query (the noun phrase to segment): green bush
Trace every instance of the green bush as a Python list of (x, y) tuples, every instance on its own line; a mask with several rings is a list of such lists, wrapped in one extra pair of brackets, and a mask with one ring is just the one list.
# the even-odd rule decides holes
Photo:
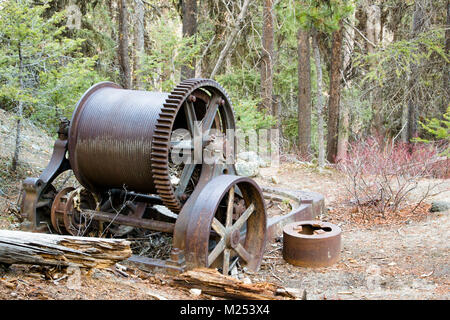
[(23, 114), (18, 113), (18, 116), (29, 117), (44, 128), (53, 132), (59, 121), (59, 117), (70, 115), (76, 102), (87, 88), (93, 84), (104, 79), (93, 69), (98, 57), (82, 57), (81, 48), (84, 39), (71, 39), (64, 36), (65, 11), (56, 13), (50, 19), (44, 18), (44, 14), (49, 5), (34, 5), (32, 1), (7, 0), (2, 2), (2, 8), (0, 12), (0, 100), (4, 109), (12, 111), (20, 105), (23, 109)]
[(276, 122), (273, 116), (268, 115), (264, 112), (257, 111), (257, 101), (250, 99), (243, 99), (238, 101), (234, 102), (234, 109), (237, 127), (245, 132), (251, 130), (268, 129), (272, 127)]
[[(425, 131), (434, 136), (438, 140), (444, 141), (445, 145), (445, 149), (443, 153), (444, 156), (450, 157), (450, 105), (449, 105), (445, 114), (443, 114), (443, 118), (442, 120), (434, 118), (426, 121), (426, 123), (419, 122)], [(425, 142), (430, 142), (428, 139), (418, 138), (414, 141)]]

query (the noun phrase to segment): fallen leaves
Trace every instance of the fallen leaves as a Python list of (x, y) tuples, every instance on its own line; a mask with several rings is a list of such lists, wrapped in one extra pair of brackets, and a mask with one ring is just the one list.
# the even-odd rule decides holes
[[(369, 228), (378, 225), (402, 225), (411, 223), (413, 221), (422, 221), (434, 214), (429, 212), (431, 205), (426, 203), (416, 204), (413, 203), (406, 206), (402, 209), (394, 212), (388, 211), (381, 213), (373, 208), (365, 208), (364, 212), (360, 210), (355, 206), (348, 206), (342, 205), (333, 207), (328, 213), (329, 221), (343, 221), (361, 227)], [(404, 235), (404, 231), (400, 227), (397, 231), (400, 235)]]
[(6, 287), (10, 289), (14, 289), (16, 288), (16, 284), (15, 284), (10, 281), (4, 279), (0, 279), (0, 283), (4, 285)]

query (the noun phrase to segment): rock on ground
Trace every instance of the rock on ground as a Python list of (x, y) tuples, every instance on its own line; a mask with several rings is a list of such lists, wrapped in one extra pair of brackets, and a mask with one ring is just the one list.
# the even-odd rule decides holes
[(446, 201), (434, 201), (430, 204), (432, 205), (430, 209), (431, 212), (442, 212), (448, 210), (450, 210), (450, 202)]

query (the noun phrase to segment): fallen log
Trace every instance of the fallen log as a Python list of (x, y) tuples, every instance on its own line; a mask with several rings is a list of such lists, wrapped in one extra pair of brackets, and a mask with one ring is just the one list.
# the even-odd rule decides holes
[(107, 268), (120, 261), (127, 259), (132, 254), (129, 241), (118, 239), (109, 239), (89, 237), (79, 237), (17, 231), (5, 230), (0, 230), (0, 263), (9, 264), (30, 264), (43, 265), (66, 266), (74, 266), (92, 268)]
[(249, 284), (229, 276), (225, 276), (214, 269), (200, 268), (196, 269), (190, 270), (178, 276), (173, 279), (172, 285), (180, 287), (193, 288), (199, 289), (204, 293), (211, 295), (229, 299), (250, 300), (279, 300), (294, 299), (296, 297), (283, 288), (271, 283), (259, 283)]

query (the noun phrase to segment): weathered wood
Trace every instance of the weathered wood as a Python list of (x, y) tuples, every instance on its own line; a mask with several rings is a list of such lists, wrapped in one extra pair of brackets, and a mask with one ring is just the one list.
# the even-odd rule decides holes
[(190, 270), (174, 278), (173, 285), (181, 287), (194, 288), (201, 289), (203, 293), (230, 299), (255, 300), (277, 300), (294, 299), (295, 297), (283, 288), (271, 283), (260, 283), (248, 284), (232, 277), (223, 275), (214, 269), (200, 268), (198, 269)]
[(118, 239), (109, 239), (89, 237), (78, 237), (47, 234), (5, 230), (0, 230), (0, 262), (7, 264), (29, 264), (48, 265), (105, 268), (109, 267), (120, 261), (127, 259), (132, 254), (129, 241)]

